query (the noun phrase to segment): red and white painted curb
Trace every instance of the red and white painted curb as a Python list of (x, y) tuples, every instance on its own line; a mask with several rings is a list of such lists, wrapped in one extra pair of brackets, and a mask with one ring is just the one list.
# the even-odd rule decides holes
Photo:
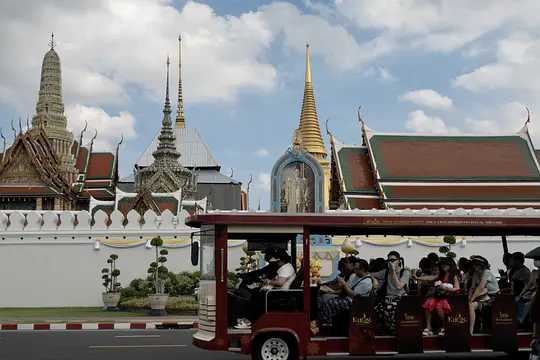
[(22, 330), (143, 330), (166, 329), (197, 329), (197, 323), (193, 321), (189, 321), (187, 322), (134, 322), (126, 323), (114, 322), (92, 323), (71, 322), (65, 323), (36, 323), (30, 324), (4, 323), (0, 324), (0, 330)]

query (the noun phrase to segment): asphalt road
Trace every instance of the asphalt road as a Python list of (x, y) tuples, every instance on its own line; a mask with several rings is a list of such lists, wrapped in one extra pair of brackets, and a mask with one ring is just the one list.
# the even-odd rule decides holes
[[(188, 360), (192, 359), (201, 360), (211, 359), (216, 360), (242, 359), (249, 360), (248, 356), (222, 352), (209, 352), (198, 349), (191, 345), (192, 330), (172, 330), (138, 331), (134, 330), (124, 331), (77, 331), (71, 330), (69, 331), (20, 331), (12, 332), (4, 331), (0, 332), (0, 360), (149, 360)], [(458, 359), (465, 359), (465, 357), (457, 355), (439, 355), (441, 356), (392, 357), (396, 359), (441, 359), (445, 358)], [(470, 359), (502, 359), (503, 357), (491, 354), (478, 354)], [(342, 356), (337, 359), (347, 359)]]

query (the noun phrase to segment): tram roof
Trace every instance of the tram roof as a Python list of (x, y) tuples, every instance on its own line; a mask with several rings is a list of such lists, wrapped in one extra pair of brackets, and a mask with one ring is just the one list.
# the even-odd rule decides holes
[(237, 211), (216, 211), (194, 214), (187, 218), (186, 224), (193, 227), (200, 227), (206, 225), (227, 225), (229, 234), (245, 235), (250, 234), (301, 234), (306, 227), (313, 234), (338, 235), (369, 234), (408, 235), (473, 235), (482, 236), (505, 235), (540, 235), (540, 209), (511, 209), (416, 209), (354, 210), (333, 210), (322, 213), (285, 213)]

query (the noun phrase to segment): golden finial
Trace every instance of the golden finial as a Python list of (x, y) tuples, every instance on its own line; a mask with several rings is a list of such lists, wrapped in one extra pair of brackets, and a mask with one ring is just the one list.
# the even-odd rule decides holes
[(54, 33), (51, 33), (51, 39), (49, 43), (49, 45), (52, 51), (54, 48), (55, 44), (54, 37)]
[(306, 45), (306, 64), (305, 81), (306, 83), (310, 83), (312, 82), (311, 75), (310, 53), (310, 46), (308, 42)]
[(178, 77), (178, 91), (177, 108), (176, 123), (176, 127), (181, 128), (185, 127), (184, 107), (183, 100), (182, 84), (181, 67), (182, 54), (181, 50), (182, 46), (181, 42), (182, 40), (181, 34), (179, 34), (178, 39), (178, 72), (179, 70)]
[(300, 137), (302, 144), (302, 149), (321, 159), (326, 158), (327, 154), (321, 134), (317, 113), (311, 74), (310, 51), (310, 47), (308, 43), (306, 46), (306, 69), (305, 78), (304, 93), (300, 117), (299, 129)]

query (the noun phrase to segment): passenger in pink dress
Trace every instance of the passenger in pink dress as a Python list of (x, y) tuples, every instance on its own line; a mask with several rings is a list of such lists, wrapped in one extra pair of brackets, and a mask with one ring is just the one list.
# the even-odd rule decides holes
[(418, 277), (416, 279), (421, 282), (435, 282), (431, 291), (426, 295), (427, 297), (422, 306), (425, 310), (426, 318), (426, 328), (423, 333), (424, 336), (433, 336), (432, 319), (434, 314), (439, 317), (443, 325), (438, 335), (444, 335), (444, 327), (446, 316), (452, 311), (447, 299), (449, 295), (456, 293), (460, 290), (460, 286), (458, 272), (456, 264), (453, 258), (445, 257), (440, 259), (439, 264), (439, 270), (438, 275)]

